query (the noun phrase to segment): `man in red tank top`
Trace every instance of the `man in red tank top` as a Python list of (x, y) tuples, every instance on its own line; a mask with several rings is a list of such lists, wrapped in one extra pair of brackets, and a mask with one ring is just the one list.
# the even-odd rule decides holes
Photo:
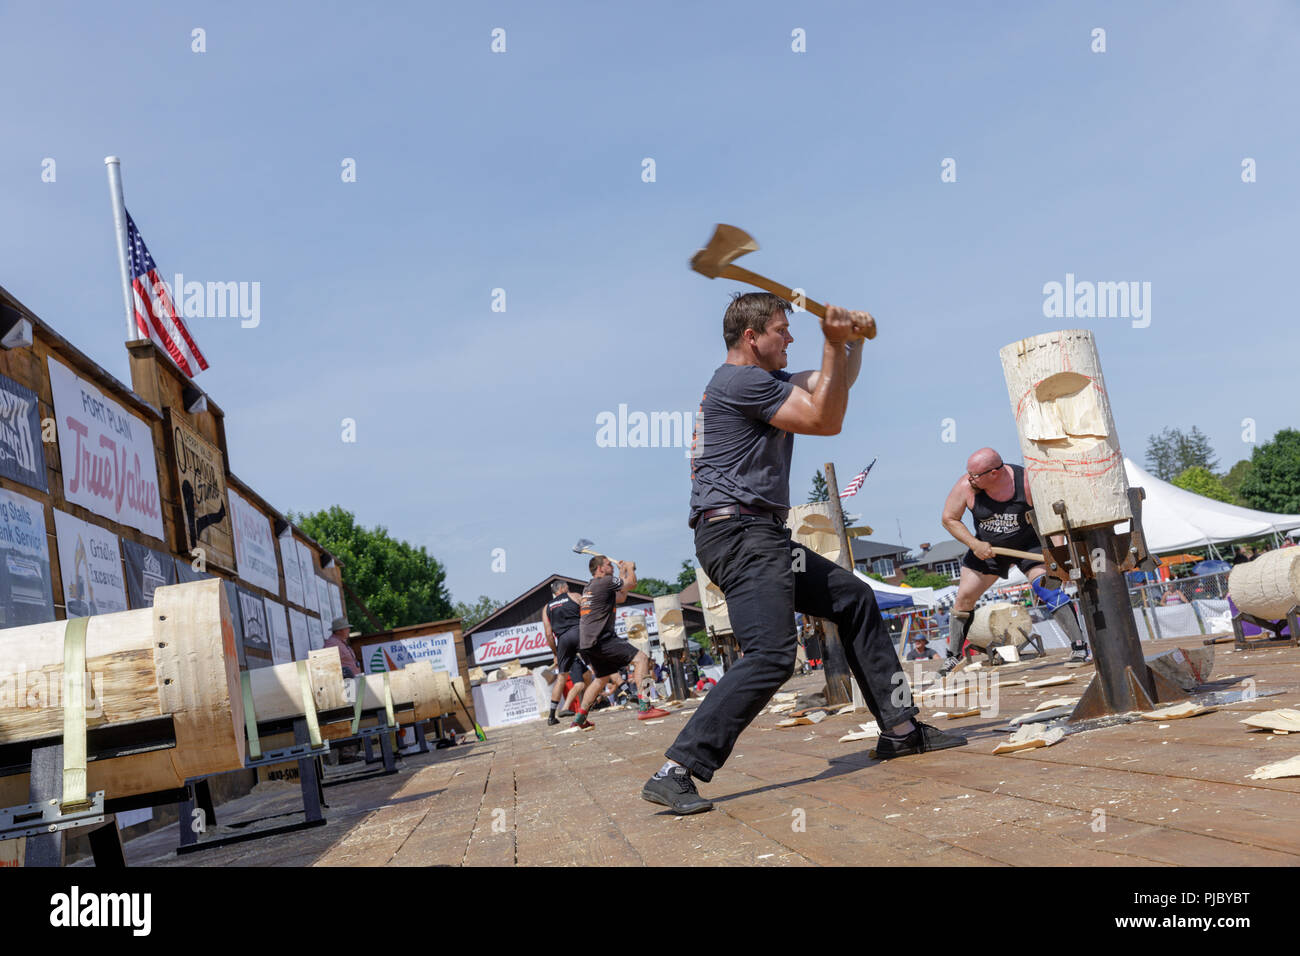
[[(1041, 545), (1025, 514), (1033, 507), (1031, 492), (1021, 466), (1007, 465), (996, 451), (986, 447), (974, 452), (967, 461), (967, 473), (959, 479), (945, 500), (941, 521), (947, 532), (970, 549), (963, 558), (956, 599), (950, 621), (948, 656), (940, 670), (941, 676), (949, 673), (962, 663), (961, 650), (969, 620), (979, 598), (1016, 563), (1028, 579), (1032, 588), (1071, 641), (1071, 661), (1086, 661), (1089, 653), (1071, 604), (1055, 578), (1045, 577), (1048, 567), (1042, 562), (993, 554), (994, 546), (1041, 553)], [(962, 520), (967, 509), (972, 512), (976, 532), (969, 531)]]

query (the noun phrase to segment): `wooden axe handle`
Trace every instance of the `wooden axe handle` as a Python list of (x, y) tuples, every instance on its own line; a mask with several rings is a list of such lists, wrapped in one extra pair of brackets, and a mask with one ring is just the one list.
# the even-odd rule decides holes
[(1000, 547), (992, 547), (994, 554), (1024, 559), (1033, 560), (1039, 563), (1046, 563), (1045, 557), (1041, 554)]
[[(752, 285), (774, 294), (787, 301), (793, 303), (796, 297), (792, 290), (763, 276), (730, 263), (719, 272), (719, 277), (726, 278)], [(802, 301), (802, 307), (819, 318), (824, 319), (826, 315), (826, 306), (804, 295)], [(874, 338), (875, 330), (873, 329), (867, 338)]]

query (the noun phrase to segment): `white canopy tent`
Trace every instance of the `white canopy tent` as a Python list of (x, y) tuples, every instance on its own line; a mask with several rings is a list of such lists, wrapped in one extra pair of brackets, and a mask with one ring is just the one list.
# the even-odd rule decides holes
[(935, 603), (934, 588), (914, 588), (891, 585), (871, 578), (855, 569), (854, 574), (870, 586), (876, 593), (908, 597), (912, 599), (914, 606), (931, 606)]
[(1142, 523), (1148, 549), (1153, 553), (1165, 553), (1289, 531), (1300, 527), (1300, 515), (1272, 514), (1225, 503), (1194, 494), (1155, 477), (1126, 457), (1124, 463), (1129, 485), (1142, 487), (1146, 493), (1142, 508)]

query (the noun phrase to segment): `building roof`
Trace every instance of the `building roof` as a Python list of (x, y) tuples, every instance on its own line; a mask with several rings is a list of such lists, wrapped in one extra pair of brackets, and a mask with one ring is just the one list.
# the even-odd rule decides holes
[(906, 546), (860, 538), (855, 538), (852, 544), (852, 549), (855, 563), (867, 560), (873, 560), (877, 558), (902, 555), (909, 551)]
[(903, 566), (904, 568), (930, 566), (938, 563), (962, 559), (968, 547), (955, 539), (950, 539), (932, 546), (929, 550), (922, 552), (916, 552)]

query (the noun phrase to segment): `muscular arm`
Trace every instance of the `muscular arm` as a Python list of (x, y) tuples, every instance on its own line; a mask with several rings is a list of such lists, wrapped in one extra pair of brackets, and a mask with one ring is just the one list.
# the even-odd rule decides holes
[(821, 369), (816, 373), (808, 373), (816, 378), (816, 386), (810, 391), (796, 383), (790, 395), (768, 422), (773, 426), (795, 434), (835, 436), (841, 430), (846, 409), (849, 385), (845, 352), (841, 344), (825, 341)]
[(635, 586), (637, 582), (635, 571), (635, 565), (629, 561), (619, 562), (621, 578), (622, 576), (621, 586), (615, 594), (615, 600), (617, 604), (625, 603), (628, 594)]
[(964, 524), (963, 517), (971, 502), (972, 495), (968, 480), (963, 476), (951, 490), (945, 502), (941, 516), (941, 523), (951, 536), (973, 550), (977, 544), (977, 539)]
[(557, 651), (555, 637), (549, 621), (548, 608), (544, 607), (542, 613), (542, 617), (544, 628), (544, 633), (545, 639), (549, 648), (554, 655)]
[[(848, 342), (846, 365), (847, 384), (850, 389), (855, 383), (859, 375), (862, 361), (863, 349), (863, 340)], [(815, 391), (821, 376), (820, 370), (806, 370), (792, 375), (791, 382), (797, 386), (811, 393)]]

